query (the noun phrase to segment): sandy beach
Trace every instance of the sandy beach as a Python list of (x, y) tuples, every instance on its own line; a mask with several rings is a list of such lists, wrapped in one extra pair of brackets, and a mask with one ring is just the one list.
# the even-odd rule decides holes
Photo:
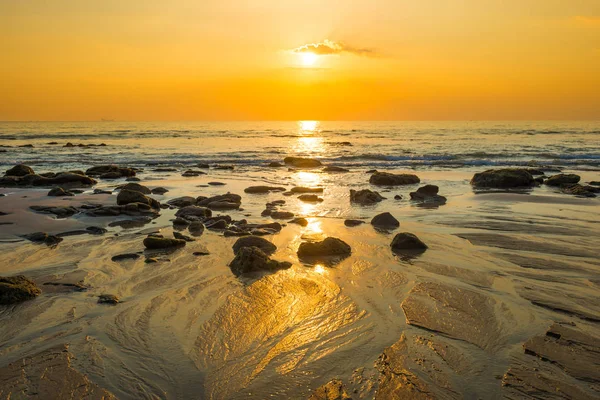
[[(416, 174), (421, 182), (402, 185), (374, 185), (363, 167), (344, 172), (323, 172), (324, 166), (305, 168), (291, 166), (215, 168), (147, 167), (134, 172), (139, 185), (169, 190), (163, 194), (144, 194), (163, 205), (154, 214), (91, 216), (89, 211), (115, 206), (127, 178), (101, 179), (72, 196), (48, 196), (49, 187), (0, 187), (1, 276), (27, 276), (42, 292), (33, 299), (0, 307), (0, 397), (33, 398), (32, 381), (41, 392), (56, 383), (45, 376), (40, 365), (51, 362), (56, 372), (73, 374), (73, 388), (63, 383), (60, 393), (85, 389), (89, 398), (196, 398), (219, 399), (252, 398), (350, 398), (536, 398), (547, 396), (578, 399), (599, 398), (600, 320), (598, 243), (600, 215), (598, 198), (574, 196), (555, 186), (532, 184), (530, 188), (482, 189), (471, 185), (472, 172), (457, 170), (385, 170), (394, 174)], [(277, 246), (268, 256), (281, 263), (276, 269), (233, 274), (234, 244), (242, 235), (244, 218), (248, 224), (281, 224), (280, 230), (259, 227), (255, 237)], [(181, 209), (171, 201), (188, 195), (193, 201), (229, 193), (241, 195), (241, 203), (226, 210), (213, 209), (201, 235), (192, 236), (187, 226), (173, 222)], [(351, 252), (340, 257), (300, 257), (300, 244), (319, 241), (336, 237), (351, 247)], [(397, 233), (414, 233), (428, 248), (415, 252), (394, 251), (390, 246)], [(145, 248), (145, 237), (159, 234), (167, 238), (183, 233), (190, 242), (160, 250)], [(411, 200), (410, 193), (427, 184), (437, 185), (445, 202)], [(350, 199), (350, 189), (376, 191), (386, 199), (363, 205)], [(74, 207), (74, 214), (63, 219), (30, 207)], [(62, 238), (59, 242), (34, 243), (22, 237), (37, 231)], [(372, 218), (388, 211), (400, 225), (372, 226)], [(317, 201), (303, 202), (294, 187), (316, 188)], [(599, 179), (597, 172), (576, 171), (583, 184)], [(248, 193), (247, 188), (262, 185), (284, 189), (265, 193)], [(99, 304), (102, 295), (116, 295), (118, 304)], [(230, 216), (223, 226), (209, 227), (220, 214)], [(204, 172), (197, 176), (181, 176), (190, 169)], [(346, 219), (363, 221), (358, 226), (347, 226)]]

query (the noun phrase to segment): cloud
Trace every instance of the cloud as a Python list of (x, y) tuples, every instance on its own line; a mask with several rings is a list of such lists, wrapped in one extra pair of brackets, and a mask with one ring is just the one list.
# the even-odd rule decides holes
[(376, 52), (372, 49), (366, 48), (355, 48), (341, 42), (335, 42), (327, 39), (322, 42), (316, 43), (310, 43), (291, 50), (294, 53), (313, 53), (319, 55), (331, 55), (343, 53), (349, 53), (361, 56), (375, 56)]

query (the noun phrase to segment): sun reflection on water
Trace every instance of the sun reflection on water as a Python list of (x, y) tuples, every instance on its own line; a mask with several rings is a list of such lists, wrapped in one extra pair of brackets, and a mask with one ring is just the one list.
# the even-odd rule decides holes
[(320, 126), (320, 122), (318, 121), (298, 121), (299, 130), (300, 130), (299, 134), (313, 134), (319, 131)]
[(326, 272), (326, 270), (324, 266), (320, 264), (316, 264), (314, 267), (314, 272), (315, 272), (322, 275)]

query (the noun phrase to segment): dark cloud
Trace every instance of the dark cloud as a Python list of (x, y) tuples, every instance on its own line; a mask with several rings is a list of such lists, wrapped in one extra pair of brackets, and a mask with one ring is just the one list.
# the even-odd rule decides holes
[(323, 42), (315, 43), (311, 43), (304, 45), (290, 51), (297, 53), (313, 53), (319, 55), (330, 55), (344, 53), (349, 53), (364, 56), (374, 56), (375, 52), (373, 49), (352, 47), (342, 42), (336, 42), (328, 40), (324, 40)]

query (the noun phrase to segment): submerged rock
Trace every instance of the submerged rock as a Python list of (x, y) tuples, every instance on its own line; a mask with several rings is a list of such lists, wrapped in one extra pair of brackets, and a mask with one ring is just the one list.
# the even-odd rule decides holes
[(335, 172), (350, 172), (348, 169), (340, 167), (334, 166), (328, 166), (322, 169), (323, 172), (330, 172), (328, 173)]
[(350, 202), (357, 203), (363, 205), (369, 205), (377, 203), (385, 199), (386, 198), (382, 196), (377, 192), (366, 189), (361, 190), (357, 191), (352, 189), (350, 191)]
[(265, 254), (270, 255), (274, 253), (278, 249), (275, 245), (269, 241), (259, 236), (245, 236), (237, 240), (232, 247), (234, 254), (237, 254), (242, 248), (247, 247), (256, 247), (262, 250)]
[(116, 189), (127, 190), (136, 191), (141, 193), (144, 194), (151, 194), (152, 192), (149, 188), (143, 185), (133, 182), (120, 186)]
[(351, 253), (351, 247), (346, 243), (338, 238), (328, 237), (322, 241), (314, 242), (305, 242), (301, 243), (298, 249), (297, 254), (299, 258), (311, 259), (317, 261), (327, 261), (327, 258), (332, 257), (348, 257)]
[(127, 260), (132, 260), (140, 258), (140, 255), (135, 253), (126, 253), (124, 254), (116, 255), (112, 257), (111, 256), (111, 261), (115, 262)]
[(206, 173), (202, 171), (187, 170), (181, 175), (184, 177), (196, 177), (201, 175), (205, 175)]
[(0, 276), (0, 304), (5, 305), (13, 304), (32, 299), (41, 294), (41, 291), (34, 282), (22, 275), (11, 277), (4, 277)]
[(344, 225), (348, 227), (354, 227), (365, 223), (365, 221), (360, 220), (348, 219), (344, 221)]
[(394, 229), (400, 226), (399, 221), (388, 212), (387, 212), (376, 215), (371, 221), (371, 223), (374, 227), (382, 229)]
[(172, 199), (168, 201), (167, 200), (167, 204), (180, 208), (193, 205), (196, 205), (197, 199), (193, 197), (189, 196), (182, 196), (184, 197), (180, 197)]
[(48, 246), (55, 246), (62, 242), (64, 238), (57, 236), (53, 235), (43, 232), (34, 233), (23, 235), (23, 239), (24, 238), (34, 243), (46, 244)]
[(292, 218), (294, 217), (294, 213), (285, 211), (273, 211), (271, 212), (270, 212), (269, 216), (274, 219), (287, 219)]
[(393, 186), (415, 184), (420, 182), (420, 179), (416, 175), (412, 174), (395, 174), (384, 172), (375, 172), (370, 176), (369, 182), (374, 185), (385, 186)]
[(480, 173), (476, 173), (471, 180), (471, 185), (482, 188), (497, 188), (502, 189), (524, 187), (530, 187), (534, 185), (534, 177), (525, 169), (506, 168), (508, 169), (492, 169)]
[(192, 221), (212, 216), (212, 211), (207, 208), (198, 206), (191, 205), (180, 208), (175, 214), (175, 216)]
[(323, 198), (313, 194), (303, 194), (299, 196), (298, 195), (298, 199), (304, 202), (314, 202), (312, 203), (320, 202), (324, 201)]
[(308, 225), (308, 221), (304, 218), (300, 217), (296, 218), (293, 218), (295, 219), (288, 221), (288, 223), (295, 224), (299, 225), (304, 227)]
[(291, 189), (290, 192), (295, 194), (300, 193), (323, 193), (324, 188), (319, 188), (301, 187), (295, 187)]
[(229, 266), (233, 273), (237, 276), (248, 273), (262, 271), (277, 271), (277, 270), (290, 268), (292, 264), (288, 262), (280, 262), (275, 260), (271, 260), (266, 253), (263, 252), (260, 248), (252, 246), (253, 247), (243, 247), (237, 252), (235, 258), (230, 262)]
[(199, 221), (192, 221), (188, 227), (189, 232), (194, 236), (200, 236), (203, 234), (205, 227), (203, 223)]
[(126, 189), (122, 189), (117, 196), (117, 205), (127, 205), (131, 203), (138, 203), (147, 205), (154, 209), (160, 209), (160, 203), (156, 200), (145, 195), (140, 192)]
[(59, 197), (64, 196), (74, 196), (74, 193), (67, 191), (60, 187), (57, 187), (50, 190), (47, 195), (50, 196), (55, 196)]
[(18, 164), (6, 171), (5, 174), (7, 176), (23, 176), (27, 175), (34, 174), (34, 170), (30, 167), (26, 165), (22, 164)]
[(162, 195), (168, 192), (169, 192), (169, 190), (163, 187), (157, 187), (152, 189), (151, 188), (151, 193), (154, 194)]
[(344, 385), (342, 381), (338, 379), (334, 379), (316, 389), (311, 395), (308, 400), (353, 400), (348, 394)]
[(551, 186), (557, 186), (577, 184), (581, 179), (579, 175), (573, 174), (558, 174), (550, 177), (545, 181), (545, 184)]
[(123, 177), (131, 177), (137, 175), (134, 169), (124, 167), (120, 167), (116, 165), (102, 165), (98, 166), (92, 167), (85, 171), (85, 175), (96, 176), (108, 176), (107, 174), (113, 174), (109, 176)]
[(98, 303), (101, 304), (108, 304), (115, 305), (119, 303), (120, 301), (119, 297), (115, 295), (111, 294), (103, 294), (99, 296), (98, 297)]
[(284, 187), (264, 186), (249, 186), (251, 187), (247, 187), (244, 191), (245, 193), (256, 194), (261, 194), (268, 193), (272, 191), (277, 192), (282, 192), (286, 190)]
[(148, 249), (163, 249), (186, 246), (186, 241), (181, 239), (175, 239), (167, 238), (156, 236), (147, 236), (143, 242), (144, 246)]
[(270, 162), (268, 165), (268, 167), (274, 168), (283, 167), (284, 165), (278, 162)]
[(312, 168), (319, 167), (323, 164), (318, 160), (309, 158), (295, 157), (284, 157), (284, 163), (288, 165), (292, 165), (293, 167), (302, 168)]

